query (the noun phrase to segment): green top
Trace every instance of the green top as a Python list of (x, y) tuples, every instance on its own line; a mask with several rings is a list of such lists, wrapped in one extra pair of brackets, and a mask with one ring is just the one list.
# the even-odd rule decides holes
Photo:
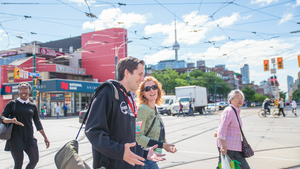
[[(157, 141), (159, 140), (160, 132), (160, 121), (165, 129), (165, 127), (164, 124), (159, 114), (157, 112), (157, 116), (155, 113), (155, 110), (150, 107), (150, 106), (146, 104), (142, 104), (138, 106), (137, 122), (141, 121), (143, 122), (140, 133), (137, 133), (136, 136), (136, 140), (138, 143), (140, 145), (146, 148), (148, 148), (148, 146), (147, 146), (150, 140), (151, 139)], [(145, 135), (149, 129), (155, 117), (156, 117), (155, 123), (154, 124), (152, 128), (147, 137)], [(163, 135), (163, 142), (165, 142), (165, 135)]]

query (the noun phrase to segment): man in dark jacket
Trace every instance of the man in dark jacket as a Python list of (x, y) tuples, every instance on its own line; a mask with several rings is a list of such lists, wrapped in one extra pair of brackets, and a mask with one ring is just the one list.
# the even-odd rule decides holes
[[(154, 147), (150, 149), (148, 153), (144, 153), (141, 148), (137, 144), (135, 139), (136, 129), (136, 113), (137, 111), (133, 100), (129, 91), (134, 91), (138, 89), (139, 85), (144, 79), (144, 61), (132, 57), (128, 57), (120, 60), (117, 66), (118, 77), (118, 81), (109, 81), (115, 86), (118, 91), (119, 96), (119, 100), (116, 100), (112, 93), (113, 89), (109, 86), (104, 87), (93, 101), (90, 106), (89, 114), (86, 122), (85, 133), (92, 145), (93, 157), (93, 168), (99, 168), (104, 166), (108, 169), (132, 169), (140, 168), (144, 163), (140, 162), (147, 158), (154, 161), (164, 160), (152, 151)], [(115, 111), (113, 111), (113, 103), (118, 105)]]

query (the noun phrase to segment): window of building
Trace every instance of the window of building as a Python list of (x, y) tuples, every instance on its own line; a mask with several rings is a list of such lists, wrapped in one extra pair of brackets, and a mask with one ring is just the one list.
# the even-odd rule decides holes
[(69, 53), (73, 53), (73, 46), (69, 46)]
[(59, 48), (59, 52), (63, 52), (63, 48)]
[(82, 59), (78, 59), (78, 67), (81, 68), (82, 68)]
[(14, 83), (14, 71), (7, 71), (7, 82), (10, 83)]

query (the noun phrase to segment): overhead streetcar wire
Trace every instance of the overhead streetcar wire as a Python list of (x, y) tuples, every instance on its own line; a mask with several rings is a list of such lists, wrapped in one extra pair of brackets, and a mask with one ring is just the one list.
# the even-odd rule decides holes
[[(253, 11), (261, 13), (267, 15), (280, 19), (281, 19), (283, 18), (275, 15), (260, 11), (259, 10), (250, 8), (236, 3), (233, 3), (234, 5), (242, 7), (247, 9), (251, 9)], [(290, 20), (288, 20), (288, 21), (289, 22), (296, 23), (298, 23)]]

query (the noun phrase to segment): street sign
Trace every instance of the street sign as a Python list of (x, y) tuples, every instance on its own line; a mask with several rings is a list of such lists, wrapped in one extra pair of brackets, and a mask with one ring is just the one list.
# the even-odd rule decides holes
[(273, 64), (277, 62), (276, 61), (275, 58), (272, 58), (271, 60), (271, 64), (272, 62)]
[(37, 76), (35, 77), (41, 76), (39, 75), (41, 74), (37, 73), (28, 72), (28, 75), (31, 76)]
[(271, 69), (271, 74), (276, 74), (276, 69)]
[(28, 71), (24, 71), (24, 79), (28, 79)]
[(24, 76), (24, 70), (20, 69), (20, 78), (23, 78)]

